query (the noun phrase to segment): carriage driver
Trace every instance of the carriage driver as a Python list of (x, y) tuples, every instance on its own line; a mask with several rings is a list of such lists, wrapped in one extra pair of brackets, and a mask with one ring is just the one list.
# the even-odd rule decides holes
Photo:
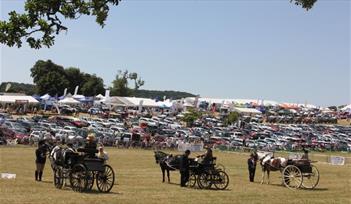
[(95, 154), (97, 151), (97, 145), (95, 135), (92, 133), (90, 133), (87, 137), (86, 142), (84, 147), (87, 151), (88, 150), (87, 154), (89, 157), (93, 157), (97, 156)]
[(207, 148), (206, 151), (206, 153), (198, 156), (196, 157), (204, 159), (202, 161), (202, 165), (206, 167), (210, 166), (213, 160), (213, 155), (212, 150), (211, 148)]

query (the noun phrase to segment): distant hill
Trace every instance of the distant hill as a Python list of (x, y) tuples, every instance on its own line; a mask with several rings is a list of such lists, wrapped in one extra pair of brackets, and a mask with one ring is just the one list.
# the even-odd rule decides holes
[(190, 93), (185, 92), (173, 91), (168, 91), (150, 90), (138, 90), (132, 94), (136, 97), (149, 98), (155, 99), (157, 98), (161, 100), (166, 96), (166, 98), (170, 98), (174, 100), (175, 99), (179, 99), (187, 97), (195, 97), (195, 95)]
[[(133, 96), (137, 97), (148, 98), (156, 99), (157, 98), (161, 100), (165, 96), (168, 98), (174, 99), (178, 99), (188, 97), (192, 97), (196, 96), (190, 93), (175, 91), (169, 91), (149, 90), (138, 90), (133, 93)], [(5, 92), (6, 86), (8, 83), (12, 84), (10, 88), (7, 92), (19, 93), (23, 93), (27, 95), (32, 95), (36, 94), (36, 86), (32, 84), (19, 83), (15, 82), (3, 82), (0, 86), (0, 92)]]
[(11, 86), (7, 92), (18, 93), (23, 93), (27, 95), (34, 95), (36, 93), (35, 88), (36, 86), (32, 84), (19, 83), (15, 82), (3, 82), (0, 86), (0, 92), (5, 92), (6, 87), (8, 83), (12, 84), (11, 85)]

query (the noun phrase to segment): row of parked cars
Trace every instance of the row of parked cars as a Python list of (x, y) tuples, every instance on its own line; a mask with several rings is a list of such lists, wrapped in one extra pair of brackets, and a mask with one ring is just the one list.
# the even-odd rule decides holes
[(351, 128), (349, 127), (327, 124), (270, 124), (258, 123), (261, 118), (255, 116), (254, 119), (246, 117), (241, 117), (240, 121), (247, 121), (243, 127), (240, 123), (225, 127), (223, 121), (219, 118), (206, 115), (194, 122), (193, 127), (185, 127), (181, 121), (182, 113), (175, 116), (163, 114), (151, 117), (144, 117), (140, 115), (130, 115), (126, 118), (111, 118), (93, 117), (89, 116), (85, 117), (77, 118), (62, 116), (57, 116), (46, 118), (41, 116), (27, 117), (19, 117), (15, 119), (10, 115), (4, 114), (0, 114), (0, 144), (5, 144), (16, 139), (16, 143), (27, 144), (32, 144), (37, 142), (41, 139), (46, 139), (54, 141), (61, 141), (72, 142), (76, 144), (82, 143), (87, 136), (89, 132), (95, 132), (98, 141), (106, 145), (128, 145), (139, 146), (176, 147), (181, 142), (201, 142), (208, 146), (232, 148), (247, 148), (272, 149), (292, 150), (307, 146), (312, 149), (319, 150), (337, 150), (350, 151), (351, 147)]

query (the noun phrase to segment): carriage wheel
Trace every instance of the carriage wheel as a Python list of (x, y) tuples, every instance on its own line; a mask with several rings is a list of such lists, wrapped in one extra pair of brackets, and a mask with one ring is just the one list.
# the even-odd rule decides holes
[(70, 183), (73, 190), (78, 192), (82, 192), (86, 190), (88, 182), (87, 181), (87, 177), (88, 173), (85, 166), (81, 164), (74, 165), (70, 173)]
[(303, 179), (302, 186), (305, 188), (309, 189), (313, 189), (318, 185), (319, 181), (319, 179), (320, 175), (318, 170), (315, 166), (311, 164), (312, 172), (303, 175)]
[(200, 189), (207, 189), (211, 188), (212, 182), (212, 178), (211, 174), (207, 173), (208, 172), (204, 172), (200, 174), (197, 178), (197, 182)]
[(197, 178), (194, 172), (191, 172), (189, 178), (189, 179), (186, 185), (189, 187), (193, 188), (194, 186), (195, 188)]
[(55, 169), (54, 172), (54, 184), (56, 188), (61, 189), (63, 187), (64, 181), (63, 173), (61, 168), (59, 167)]
[(223, 190), (227, 188), (229, 184), (229, 177), (227, 173), (223, 171), (220, 170), (216, 172), (213, 177), (214, 177), (214, 181), (213, 182), (215, 187), (219, 190)]
[(111, 166), (107, 165), (104, 165), (104, 171), (102, 172), (98, 172), (96, 175), (96, 181), (98, 189), (101, 192), (105, 192), (103, 193), (109, 192), (112, 188), (114, 184), (115, 179), (115, 175), (113, 170)]
[(285, 167), (282, 172), (283, 178), (283, 182), (285, 186), (291, 189), (297, 189), (301, 187), (303, 181), (303, 177), (300, 170), (297, 166), (293, 165), (289, 165)]
[(86, 189), (88, 190), (92, 190), (94, 183), (94, 172), (90, 171), (88, 171), (87, 174), (87, 185)]

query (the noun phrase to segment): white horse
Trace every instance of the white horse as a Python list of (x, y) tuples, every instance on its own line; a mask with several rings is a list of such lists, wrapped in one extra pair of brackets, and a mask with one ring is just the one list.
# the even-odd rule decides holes
[(282, 171), (283, 169), (287, 164), (287, 160), (286, 158), (278, 157), (275, 158), (273, 152), (256, 152), (256, 160), (258, 160), (259, 161), (262, 168), (262, 175), (261, 184), (263, 184), (265, 179), (265, 172), (267, 172), (267, 179), (268, 177), (267, 184), (271, 183), (270, 182), (270, 179), (269, 174), (270, 176), (270, 171)]

